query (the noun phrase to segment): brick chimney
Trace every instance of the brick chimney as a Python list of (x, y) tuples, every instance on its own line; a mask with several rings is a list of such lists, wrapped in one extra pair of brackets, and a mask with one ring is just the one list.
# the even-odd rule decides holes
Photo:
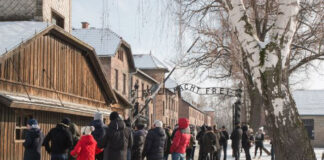
[(87, 22), (81, 22), (82, 26), (82, 29), (88, 29), (89, 27), (89, 23)]

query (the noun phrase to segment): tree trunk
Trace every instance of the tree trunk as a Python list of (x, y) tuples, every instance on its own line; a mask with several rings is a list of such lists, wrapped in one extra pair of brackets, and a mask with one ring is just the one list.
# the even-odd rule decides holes
[(256, 89), (250, 88), (249, 91), (248, 91), (251, 104), (250, 109), (250, 118), (249, 123), (251, 128), (255, 131), (257, 131), (261, 126), (265, 125), (264, 122), (264, 104), (262, 100), (262, 96), (261, 95)]
[(278, 72), (272, 71), (267, 71), (263, 74), (262, 87), (263, 93), (262, 95), (265, 106), (265, 113), (267, 126), (269, 133), (273, 140), (274, 147), (276, 155), (276, 160), (314, 160), (316, 159), (313, 148), (311, 144), (306, 131), (297, 111), (296, 105), (290, 93), (287, 82), (281, 83), (284, 81), (272, 81), (282, 76)]
[(267, 37), (267, 42), (263, 42), (258, 38), (255, 30), (249, 19), (247, 11), (242, 0), (226, 0), (226, 4), (230, 23), (232, 27), (234, 37), (236, 37), (240, 47), (243, 60), (244, 70), (250, 77), (245, 76), (246, 80), (252, 89), (258, 91), (262, 97), (263, 105), (259, 105), (265, 107), (266, 124), (272, 138), (275, 148), (276, 160), (315, 160), (316, 158), (313, 149), (302, 122), (297, 111), (295, 103), (291, 95), (289, 90), (287, 69), (284, 67), (290, 52), (290, 48), (293, 37), (296, 30), (297, 22), (297, 16), (299, 9), (299, 0), (291, 0), (279, 1), (278, 6), (278, 13), (275, 18), (274, 23)]

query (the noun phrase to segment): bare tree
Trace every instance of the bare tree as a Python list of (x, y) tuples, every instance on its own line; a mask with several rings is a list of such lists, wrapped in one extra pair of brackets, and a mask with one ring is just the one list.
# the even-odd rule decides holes
[(184, 23), (196, 34), (202, 37), (200, 44), (190, 56), (186, 57), (187, 61), (183, 65), (183, 67), (192, 67), (197, 71), (200, 66), (210, 73), (210, 70), (222, 73), (210, 75), (213, 78), (221, 79), (231, 77), (243, 79), (251, 101), (251, 118), (256, 115), (260, 116), (262, 107), (264, 107), (266, 118), (267, 126), (276, 146), (276, 150), (277, 159), (281, 160), (292, 159), (316, 159), (311, 145), (298, 114), (295, 103), (290, 93), (289, 86), (289, 76), (296, 71), (303, 69), (307, 70), (313, 60), (323, 60), (323, 1), (319, 0), (308, 1), (288, 0), (283, 1), (269, 0), (216, 0), (212, 1), (206, 0), (178, 0), (185, 7), (180, 11), (183, 15)]

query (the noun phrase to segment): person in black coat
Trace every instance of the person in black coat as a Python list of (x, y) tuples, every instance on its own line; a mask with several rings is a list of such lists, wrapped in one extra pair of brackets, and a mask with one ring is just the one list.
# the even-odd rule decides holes
[(242, 129), (243, 132), (242, 137), (242, 147), (244, 150), (246, 156), (246, 160), (251, 160), (250, 151), (251, 143), (250, 138), (248, 134), (248, 128), (247, 126), (243, 126)]
[(204, 155), (203, 150), (204, 150), (204, 146), (201, 144), (203, 144), (202, 140), (203, 142), (203, 137), (206, 131), (206, 126), (203, 125), (201, 128), (201, 129), (198, 133), (196, 137), (196, 141), (197, 140), (200, 147), (199, 149), (199, 153), (198, 160), (203, 160)]
[[(101, 113), (97, 112), (94, 116), (94, 120), (90, 122), (90, 126), (94, 126), (95, 130), (91, 133), (95, 140), (96, 140), (97, 144), (99, 144), (103, 138), (104, 137), (106, 128), (107, 128), (103, 122), (103, 115)], [(103, 160), (103, 152), (100, 153), (95, 156), (95, 158), (97, 160)]]
[(233, 152), (235, 159), (235, 160), (239, 160), (240, 156), (241, 143), (242, 139), (242, 130), (240, 126), (240, 123), (235, 123), (236, 127), (232, 133), (230, 139), (231, 137), (232, 142), (232, 146)]
[(225, 127), (226, 126), (222, 126), (222, 130), (221, 132), (222, 134), (220, 142), (223, 147), (224, 155), (224, 160), (226, 160), (227, 154), (227, 148), (229, 137), (229, 135)]
[(164, 156), (164, 150), (165, 142), (166, 137), (164, 129), (162, 128), (163, 124), (162, 122), (157, 120), (157, 121), (154, 122), (154, 128), (150, 130), (149, 131), (146, 138), (143, 153), (143, 158), (147, 156), (147, 160), (163, 160)]
[[(71, 122), (69, 118), (65, 118), (60, 122), (62, 123), (57, 124), (57, 126), (49, 131), (49, 132), (46, 136), (43, 144), (45, 147), (46, 151), (50, 154), (51, 154), (51, 160), (66, 160), (68, 157), (68, 153), (70, 148), (71, 150), (73, 140), (72, 139), (72, 135), (70, 131), (69, 130), (69, 126), (70, 122)], [(50, 144), (51, 141), (51, 146)]]
[(260, 149), (260, 156), (262, 156), (263, 145), (264, 137), (263, 130), (261, 127), (258, 132), (257, 134), (256, 132), (255, 139), (255, 158), (257, 154), (257, 150)]
[(137, 124), (136, 126), (136, 130), (133, 137), (133, 144), (131, 156), (132, 156), (131, 160), (143, 160), (142, 155), (144, 147), (145, 140), (146, 136), (146, 131), (144, 129), (144, 124)]
[(44, 135), (43, 134), (39, 128), (37, 120), (33, 119), (30, 119), (27, 123), (27, 130), (25, 134), (25, 141), (23, 144), (24, 148), (25, 146), (24, 156), (24, 160), (40, 160), (41, 158), (41, 147), (44, 139)]
[(165, 130), (166, 136), (166, 140), (164, 150), (164, 160), (168, 160), (169, 154), (170, 154), (170, 150), (172, 142), (171, 135), (172, 137), (171, 129), (170, 127), (166, 127)]
[(111, 121), (107, 129), (106, 128), (106, 133), (101, 142), (99, 142), (98, 147), (100, 148), (104, 148), (104, 160), (126, 160), (127, 158), (127, 150), (131, 145), (132, 147), (132, 138), (131, 134), (132, 134), (130, 130), (126, 129), (126, 126), (124, 122), (119, 116), (120, 115), (116, 112), (112, 112), (110, 115), (110, 121)]

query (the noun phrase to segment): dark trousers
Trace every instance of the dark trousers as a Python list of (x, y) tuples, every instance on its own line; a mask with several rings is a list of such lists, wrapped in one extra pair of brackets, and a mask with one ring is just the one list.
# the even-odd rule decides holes
[(223, 147), (224, 156), (224, 160), (226, 160), (227, 156), (227, 143), (226, 143), (222, 145)]
[(221, 159), (221, 155), (222, 149), (219, 150), (215, 152), (214, 153), (214, 160), (220, 160)]
[(186, 160), (193, 160), (194, 159), (194, 155), (196, 146), (191, 147), (193, 148), (187, 148), (186, 151)]
[(100, 153), (95, 156), (95, 160), (103, 160), (103, 153), (105, 152), (102, 152)]
[[(275, 156), (273, 145), (271, 145), (271, 160), (274, 160)], [(322, 160), (323, 160), (323, 159), (322, 158)]]
[(257, 145), (255, 147), (255, 157), (257, 154), (257, 150), (260, 149), (260, 156), (262, 156), (262, 152), (263, 146)]
[(233, 148), (233, 152), (234, 154), (235, 160), (239, 160), (240, 158), (240, 149), (238, 148)]
[(51, 160), (68, 160), (68, 154), (51, 154)]
[(250, 152), (250, 148), (248, 147), (244, 147), (246, 148), (243, 148), (246, 156), (246, 160), (251, 160)]
[(200, 146), (199, 153), (199, 155), (198, 160), (204, 160), (204, 155), (205, 155), (202, 150)]

